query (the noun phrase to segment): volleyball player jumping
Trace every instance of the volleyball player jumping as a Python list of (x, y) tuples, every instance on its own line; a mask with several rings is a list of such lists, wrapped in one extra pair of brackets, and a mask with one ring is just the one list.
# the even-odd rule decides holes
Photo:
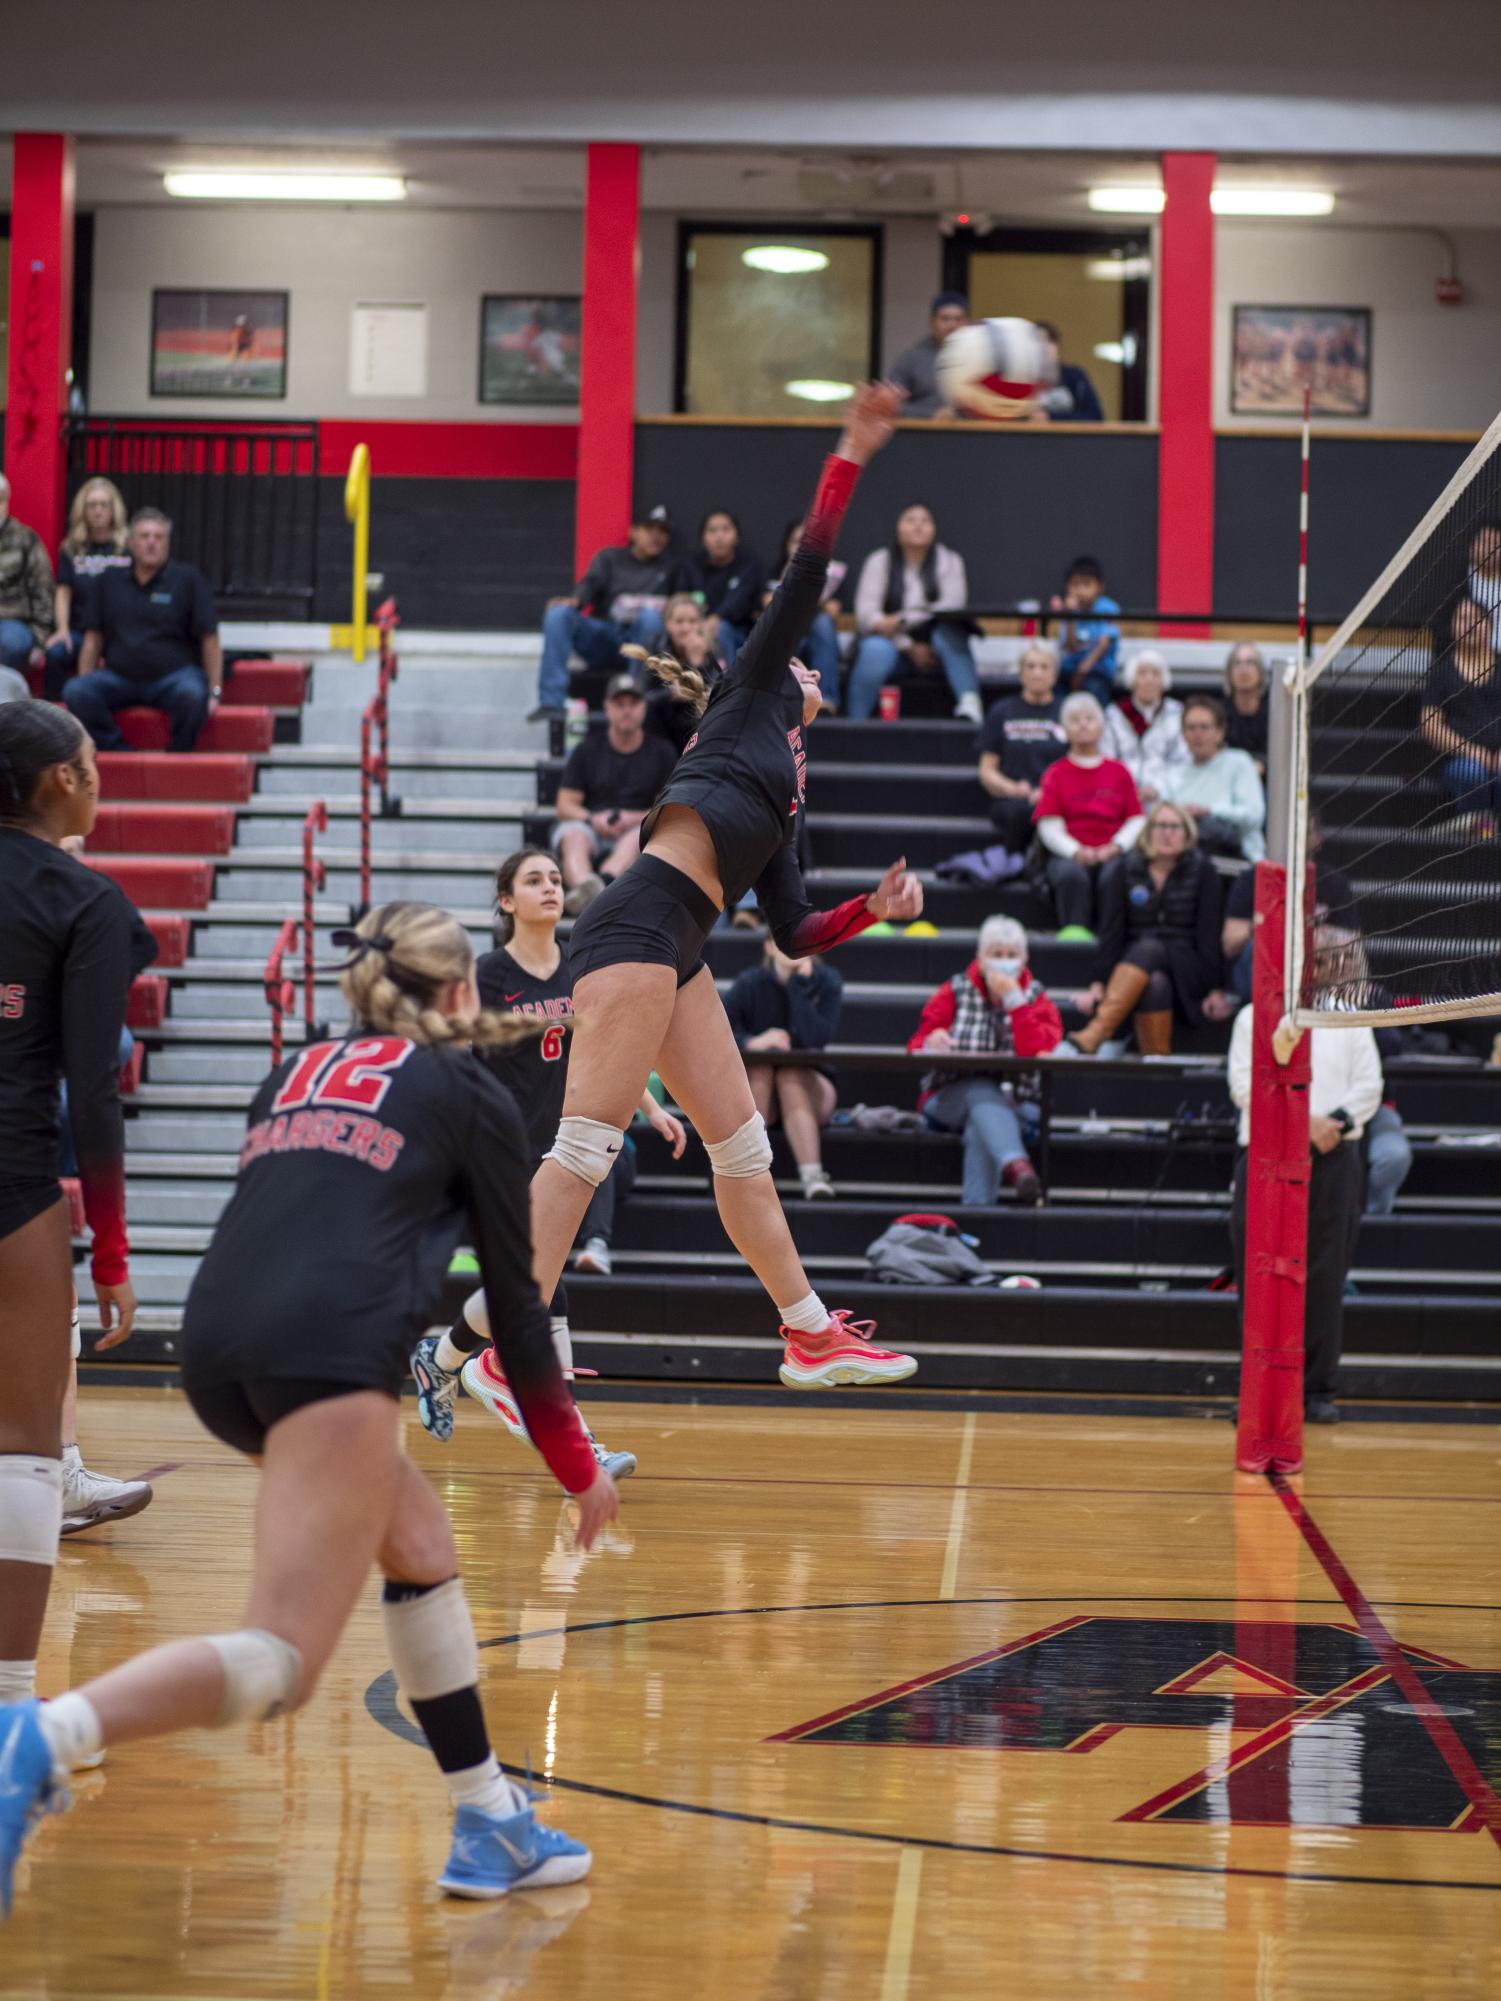
[(819, 712), (818, 677), (792, 658), (792, 648), (817, 613), (830, 552), (861, 467), (887, 441), (901, 406), (898, 390), (877, 382), (859, 390), (835, 453), (826, 461), (798, 552), (748, 640), (707, 700), (702, 683), (671, 657), (653, 664), (702, 713), (698, 728), (642, 828), (642, 854), (577, 920), (569, 942), (575, 1017), (563, 1119), (533, 1183), (533, 1240), (538, 1283), (545, 1295), (556, 1284), (592, 1192), (609, 1172), (653, 1067), (706, 1143), (723, 1227), (779, 1308), (785, 1347), (780, 1379), (793, 1387), (889, 1382), (912, 1375), (915, 1359), (873, 1347), (868, 1324), (825, 1310), (799, 1260), (770, 1175), (772, 1151), (717, 989), (701, 953), (719, 914), (754, 888), (780, 948), (793, 958), (827, 950), (878, 921), (915, 919), (922, 910), (922, 888), (900, 860), (888, 869), (873, 893), (819, 913), (808, 902), (792, 841), (805, 793), (804, 729)]
[(98, 806), (98, 774), (91, 740), (69, 712), (39, 701), (20, 700), (0, 706), (0, 1702), (29, 1698), (34, 1690), (36, 1654), (58, 1549), (64, 1481), (61, 1428), (71, 1363), (72, 1263), (68, 1208), (59, 1188), (59, 1077), (65, 1077), (85, 1208), (93, 1234), (92, 1271), (105, 1349), (128, 1338), (137, 1308), (128, 1273), (118, 1047), (131, 971), (132, 912), (121, 890), (61, 849), (65, 839), (91, 831)]
[[(198, 1418), (224, 1443), (261, 1461), (253, 1578), (244, 1626), (236, 1632), (161, 1645), (56, 1701), (0, 1707), (0, 1898), (8, 1909), (14, 1863), (32, 1822), (67, 1803), (60, 1775), (107, 1744), (276, 1716), (308, 1701), (375, 1563), (384, 1577), (382, 1612), (395, 1675), (444, 1773), (457, 1812), (443, 1888), (473, 1898), (577, 1880), (591, 1865), (586, 1847), (536, 1823), (528, 1794), (503, 1776), (491, 1750), (479, 1697), (477, 1648), (445, 1506), (401, 1450), (399, 1399), (414, 1338), (434, 1301), (467, 1210), (501, 1356), (533, 1442), (579, 1506), (578, 1544), (585, 1549), (618, 1509), (616, 1486), (597, 1462), (563, 1380), (531, 1269), (527, 1175), (531, 1157), (515, 1104), (461, 1044), (514, 1037), (516, 1025), (481, 1013), (468, 937), (455, 918), (422, 903), (380, 906), (337, 940), (351, 948), (339, 982), (357, 1027), (343, 1038), (303, 1048), (271, 1074), (253, 1099), (237, 1184), (186, 1302), (182, 1340), (183, 1383)], [(66, 1285), (55, 1289), (53, 1319), (66, 1329)]]

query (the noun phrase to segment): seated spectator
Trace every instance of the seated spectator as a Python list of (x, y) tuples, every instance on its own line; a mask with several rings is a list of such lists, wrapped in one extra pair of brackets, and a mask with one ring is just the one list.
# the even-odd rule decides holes
[(130, 566), (103, 570), (94, 580), (78, 673), (64, 688), (63, 700), (89, 733), (97, 750), (121, 750), (127, 745), (113, 718), (121, 707), (141, 706), (163, 710), (170, 724), (169, 750), (191, 752), (223, 689), (223, 658), (214, 603), (206, 578), (193, 566), (170, 560), (171, 522), (159, 509), (140, 508), (129, 525)]
[(855, 600), (857, 642), (845, 689), (844, 708), (852, 720), (871, 717), (882, 685), (911, 671), (930, 673), (941, 667), (955, 700), (954, 717), (978, 724), (982, 719), (978, 677), (971, 645), (972, 623), (960, 614), (968, 600), (964, 559), (938, 542), (935, 519), (927, 507), (917, 503), (902, 510), (891, 546), (872, 552), (862, 567)]
[(1061, 362), (1058, 330), (1051, 322), (1037, 320), (1036, 325), (1049, 344), (1058, 370), (1058, 378), (1055, 386), (1040, 393), (1036, 400), (1050, 421), (1090, 422), (1103, 421), (1104, 411), (1088, 374), (1082, 368)]
[(696, 594), (678, 593), (668, 600), (664, 614), (664, 633), (661, 647), (655, 655), (631, 643), (620, 649), (625, 657), (643, 662), (657, 685), (648, 687), (648, 728), (671, 744), (679, 756), (699, 724), (700, 712), (652, 665), (656, 659), (670, 659), (700, 677), (710, 693), (725, 669), (710, 648), (707, 623)]
[(1490, 616), (1481, 604), (1467, 595), (1455, 604), (1446, 631), (1435, 643), (1433, 661), (1422, 696), (1421, 725), (1426, 741), (1441, 755), (1443, 780), (1469, 832), (1478, 835), (1494, 834), (1501, 825), (1501, 684)]
[(1055, 650), (1045, 642), (1034, 639), (1024, 649), (1019, 663), (1020, 693), (1002, 698), (990, 708), (980, 735), (979, 781), (991, 800), (991, 817), (1003, 844), (1012, 854), (1026, 854), (1033, 835), (1033, 817), (1044, 771), (1066, 753), (1067, 739), (1058, 716), (1063, 702), (1057, 691), (1058, 661)]
[[(1249, 867), (1234, 877), (1225, 903), (1221, 935), (1221, 951), (1229, 971), (1229, 991), (1242, 1002), (1249, 1002), (1252, 993), (1253, 941), (1256, 869)], [(1310, 813), (1306, 853), (1315, 864), (1315, 906), (1311, 919), (1318, 926), (1334, 925), (1358, 932), (1359, 914), (1353, 887), (1343, 872), (1322, 862), (1323, 830), (1316, 813)]]
[(1171, 674), (1163, 655), (1154, 649), (1144, 649), (1129, 659), (1120, 677), (1124, 691), (1106, 710), (1106, 732), (1103, 748), (1130, 770), (1143, 803), (1150, 803), (1163, 793), (1163, 773), (1171, 766), (1187, 761), (1189, 753), (1182, 734), (1182, 703), (1170, 696)]
[(1027, 967), (1028, 941), (1023, 927), (1010, 917), (993, 916), (980, 927), (975, 959), (929, 997), (908, 1047), (940, 1058), (938, 1066), (924, 1077), (919, 1104), (931, 1126), (964, 1135), (962, 1199), (966, 1206), (993, 1206), (1003, 1185), (1013, 1189), (1019, 1201), (1036, 1204), (1042, 1193), (1024, 1143), (1013, 1090), (1003, 1078), (942, 1070), (941, 1055), (955, 1050), (1032, 1058), (1055, 1050), (1063, 1037), (1058, 1009)]
[(558, 854), (566, 891), (564, 911), (575, 916), (638, 856), (640, 826), (676, 761), (676, 753), (661, 736), (645, 734), (646, 699), (632, 672), (622, 670), (608, 684), (605, 703), (606, 729), (592, 731), (572, 751), (561, 775), (556, 805), (558, 817), (552, 844)]
[(970, 321), (968, 300), (962, 293), (947, 291), (938, 293), (932, 301), (928, 333), (897, 356), (887, 376), (904, 394), (902, 418), (952, 419), (952, 413), (939, 392), (936, 376), (936, 355), (946, 337)]
[(781, 1121), (797, 1166), (803, 1194), (808, 1199), (832, 1197), (836, 1192), (821, 1161), (821, 1129), (830, 1123), (837, 1101), (833, 1071), (783, 1067), (753, 1060), (758, 1051), (823, 1050), (837, 1033), (842, 1002), (843, 978), (824, 957), (789, 959), (768, 937), (762, 963), (738, 974), (726, 999), (726, 1012), (744, 1060), (755, 1106), (769, 1127)]
[(54, 580), (46, 549), (36, 531), (17, 521), (9, 512), (10, 484), (0, 473), (0, 700), (27, 698), (31, 694), (27, 671), (33, 652), (42, 647), (53, 630)]
[(1225, 747), (1225, 707), (1215, 695), (1195, 694), (1184, 700), (1182, 726), (1190, 760), (1165, 768), (1162, 796), (1186, 808), (1198, 822), (1198, 844), (1201, 851), (1256, 861), (1264, 857), (1265, 794), (1252, 759), (1246, 752)]
[(87, 480), (75, 497), (70, 512), (67, 532), (58, 554), (52, 632), (45, 645), (44, 697), (50, 700), (60, 700), (65, 683), (75, 671), (88, 625), (92, 582), (106, 569), (129, 567), (128, 522), (123, 496), (110, 480), (100, 477)]
[(1489, 614), (1492, 622), (1492, 646), (1501, 653), (1501, 523), (1490, 521), (1480, 524), (1471, 538), (1469, 557), (1468, 595)]
[(1099, 952), (1097, 976), (1090, 990), (1094, 1005), (1088, 1025), (1068, 1038), (1081, 1051), (1092, 1055), (1133, 1016), (1137, 1047), (1143, 1055), (1170, 1055), (1174, 1015), (1188, 1027), (1200, 1026), (1209, 1001), (1225, 1001), (1206, 1011), (1222, 1019), (1234, 1008), (1219, 992), (1224, 969), (1220, 947), (1220, 888), (1212, 863), (1196, 849), (1196, 822), (1183, 808), (1161, 801), (1151, 808), (1132, 850), (1103, 869), (1099, 884)]
[[(841, 659), (837, 621), (843, 609), (838, 593), (847, 572), (847, 564), (832, 559), (828, 564), (820, 609), (808, 631), (794, 649), (794, 654), (819, 675), (824, 712), (837, 712)], [(782, 539), (782, 568), (776, 581), (765, 592), (765, 602), (769, 599), (801, 541), (803, 522), (798, 518), (788, 524)]]
[(537, 704), (527, 718), (530, 723), (563, 716), (568, 691), (570, 654), (576, 652), (587, 667), (618, 669), (622, 644), (631, 642), (649, 649), (660, 639), (665, 601), (675, 592), (694, 588), (693, 571), (668, 549), (673, 529), (668, 509), (659, 505), (643, 511), (631, 527), (627, 545), (597, 550), (572, 596), (550, 600), (543, 621), (543, 647), (538, 676)]
[(1105, 592), (1102, 568), (1093, 556), (1076, 556), (1066, 573), (1063, 597), (1053, 599), (1053, 609), (1070, 613), (1060, 629), (1061, 672), (1067, 692), (1089, 692), (1103, 707), (1114, 697), (1120, 632), (1114, 618), (1121, 606)]
[(758, 557), (743, 545), (739, 521), (726, 509), (713, 509), (704, 516), (699, 531), (700, 550), (695, 565), (695, 586), (705, 611), (709, 649), (727, 665), (732, 662), (760, 612), (766, 587), (766, 573)]
[(1265, 781), (1267, 763), (1269, 710), (1267, 670), (1259, 647), (1250, 642), (1240, 642), (1231, 648), (1225, 667), (1224, 682), (1226, 694), (1227, 745), (1251, 755), (1259, 777)]
[(1054, 897), (1060, 939), (1092, 942), (1096, 880), (1102, 867), (1127, 850), (1142, 830), (1141, 804), (1127, 767), (1103, 755), (1104, 712), (1092, 694), (1075, 694), (1063, 702), (1059, 717), (1069, 742), (1066, 756), (1050, 765), (1044, 773), (1033, 820), (1047, 857), (1046, 875)]

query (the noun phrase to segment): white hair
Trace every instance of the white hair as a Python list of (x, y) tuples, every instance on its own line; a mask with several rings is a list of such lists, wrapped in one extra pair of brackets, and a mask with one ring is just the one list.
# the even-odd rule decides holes
[(1026, 960), (1029, 940), (1025, 929), (1016, 919), (1003, 915), (993, 915), (985, 920), (980, 929), (977, 942), (977, 954), (983, 957), (989, 947), (997, 945)]
[(8, 498), (11, 491), (11, 483), (2, 471), (0, 473), (0, 498)]
[(1137, 675), (1143, 666), (1156, 666), (1161, 676), (1164, 695), (1170, 690), (1172, 685), (1171, 670), (1163, 654), (1158, 650), (1149, 648), (1141, 650), (1132, 656), (1123, 669), (1121, 678), (1128, 692), (1134, 692)]
[(1094, 695), (1083, 691), (1072, 694), (1064, 700), (1059, 713), (1059, 720), (1065, 730), (1073, 716), (1087, 712), (1092, 713), (1103, 731), (1105, 721), (1104, 710)]
[(1060, 665), (1058, 650), (1051, 642), (1041, 638), (1034, 638), (1027, 641), (1018, 656), (1018, 669), (1030, 656), (1039, 655), (1047, 659), (1056, 670)]

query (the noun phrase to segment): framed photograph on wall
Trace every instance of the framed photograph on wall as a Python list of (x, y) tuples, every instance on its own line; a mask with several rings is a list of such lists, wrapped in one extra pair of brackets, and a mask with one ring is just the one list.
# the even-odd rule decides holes
[(288, 293), (281, 291), (193, 290), (153, 290), (150, 393), (154, 397), (207, 397), (240, 400), (285, 398), (287, 390)]
[(575, 404), (579, 400), (581, 305), (578, 295), (485, 295), (481, 303), (479, 401), (483, 404)]
[(1237, 415), (1301, 417), (1305, 388), (1311, 392), (1311, 415), (1327, 417), (1359, 417), (1369, 415), (1371, 404), (1371, 311), (1363, 307), (1286, 307), (1238, 305), (1234, 306), (1230, 411)]

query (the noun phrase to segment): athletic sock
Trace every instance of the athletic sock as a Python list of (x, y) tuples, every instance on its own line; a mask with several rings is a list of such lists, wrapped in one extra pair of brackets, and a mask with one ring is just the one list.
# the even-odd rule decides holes
[(85, 1695), (72, 1691), (42, 1705), (39, 1720), (40, 1726), (52, 1752), (55, 1765), (67, 1770), (98, 1754), (103, 1748), (102, 1724), (96, 1710)]
[(36, 1661), (32, 1660), (0, 1660), (0, 1703), (14, 1703), (30, 1700), (35, 1694), (35, 1677)]
[(566, 1316), (553, 1316), (550, 1321), (550, 1330), (560, 1365), (566, 1374), (570, 1374), (574, 1366), (570, 1326)]
[(75, 1443), (64, 1446), (62, 1453), (62, 1462), (65, 1480), (69, 1474), (76, 1474), (83, 1470), (80, 1447)]
[(461, 1329), (467, 1333), (467, 1326), (461, 1319), (452, 1330), (444, 1334), (438, 1339), (434, 1352), (434, 1359), (439, 1367), (451, 1373), (456, 1373), (475, 1350), (462, 1348), (454, 1339), (454, 1333)]
[(810, 1291), (805, 1298), (788, 1307), (779, 1308), (782, 1325), (795, 1330), (812, 1334), (824, 1332), (829, 1325), (829, 1315), (817, 1293)]
[[(500, 1769), (494, 1754), (490, 1751), (482, 1763), (468, 1769), (445, 1771), (445, 1780), (455, 1807), (469, 1807), (507, 1819), (525, 1810), (530, 1803), (525, 1790), (510, 1780)], [(477, 1691), (469, 1691), (475, 1698), (478, 1704)]]

